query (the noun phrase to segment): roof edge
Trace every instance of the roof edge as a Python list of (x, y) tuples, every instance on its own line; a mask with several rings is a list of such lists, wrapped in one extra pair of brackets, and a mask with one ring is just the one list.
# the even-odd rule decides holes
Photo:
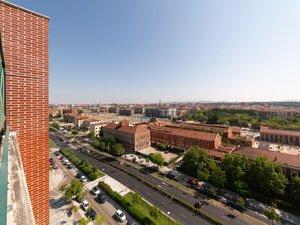
[(42, 17), (48, 20), (51, 18), (47, 16), (39, 13), (32, 10), (30, 10), (26, 8), (15, 4), (10, 2), (8, 2), (4, 0), (0, 0), (0, 3), (2, 3), (15, 8), (22, 10), (29, 13), (33, 14), (37, 16)]

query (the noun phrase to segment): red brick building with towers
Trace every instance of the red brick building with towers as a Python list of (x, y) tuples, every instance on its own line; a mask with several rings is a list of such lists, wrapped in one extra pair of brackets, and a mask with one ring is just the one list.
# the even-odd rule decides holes
[(18, 135), (18, 142), (30, 197), (36, 224), (49, 224), (49, 166), (48, 162), (49, 150), (48, 117), (49, 113), (48, 106), (48, 28), (49, 18), (5, 1), (0, 0), (0, 26), (2, 38), (4, 57), (6, 68), (6, 120), (7, 125), (11, 131), (16, 131)]

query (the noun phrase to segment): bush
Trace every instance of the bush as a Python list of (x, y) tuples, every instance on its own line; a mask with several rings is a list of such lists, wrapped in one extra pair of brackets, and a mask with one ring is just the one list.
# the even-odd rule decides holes
[(86, 174), (89, 179), (93, 181), (100, 177), (102, 177), (104, 174), (94, 167), (88, 163), (84, 160), (77, 158), (72, 150), (68, 149), (61, 149), (60, 152), (63, 155), (74, 165), (80, 169), (84, 174)]

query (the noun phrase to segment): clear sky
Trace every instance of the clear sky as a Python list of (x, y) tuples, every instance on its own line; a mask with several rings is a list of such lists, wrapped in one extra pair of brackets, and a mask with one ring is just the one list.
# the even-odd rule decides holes
[(117, 102), (121, 103), (171, 101), (233, 101), (300, 100), (300, 0), (253, 0), (249, 1), (233, 0), (187, 0), (105, 0), (13, 0), (14, 3), (49, 16), (50, 24), (50, 103), (102, 103)]

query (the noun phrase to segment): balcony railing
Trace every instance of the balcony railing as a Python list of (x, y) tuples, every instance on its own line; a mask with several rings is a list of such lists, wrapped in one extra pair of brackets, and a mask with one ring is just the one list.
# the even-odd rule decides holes
[(2, 225), (6, 225), (7, 223), (7, 196), (8, 176), (8, 160), (9, 140), (9, 133), (8, 128), (5, 133), (4, 138), (2, 138), (2, 140), (0, 152), (0, 224)]

